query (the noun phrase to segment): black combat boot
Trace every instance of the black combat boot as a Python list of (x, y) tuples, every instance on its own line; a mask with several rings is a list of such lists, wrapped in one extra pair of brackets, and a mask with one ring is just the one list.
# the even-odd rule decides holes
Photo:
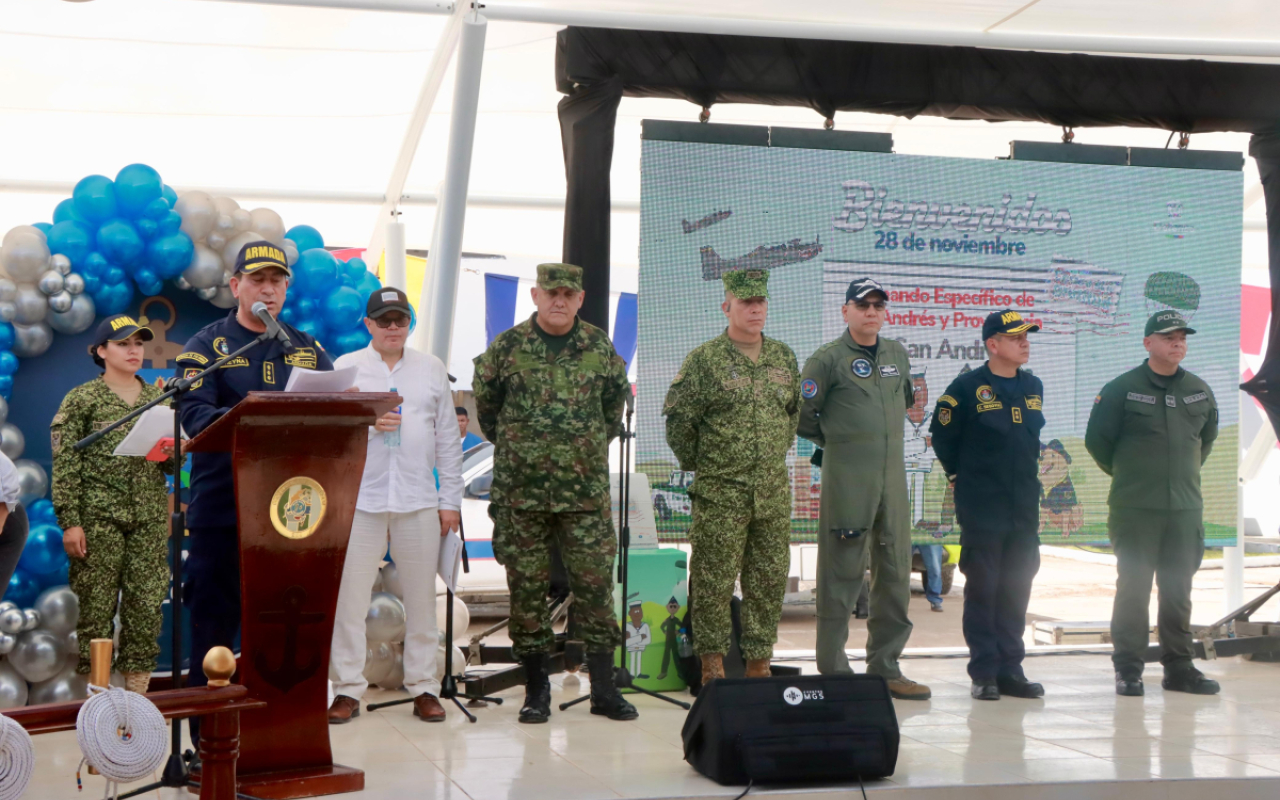
[(550, 682), (548, 676), (548, 655), (544, 653), (524, 656), (521, 660), (526, 676), (526, 690), (524, 703), (519, 713), (518, 719), (519, 723), (535, 724), (548, 722), (551, 713)]
[(635, 707), (623, 698), (615, 682), (614, 675), (614, 654), (611, 652), (587, 653), (587, 662), (590, 680), (590, 713), (594, 715), (602, 715), (614, 720), (632, 720), (638, 718), (638, 712)]

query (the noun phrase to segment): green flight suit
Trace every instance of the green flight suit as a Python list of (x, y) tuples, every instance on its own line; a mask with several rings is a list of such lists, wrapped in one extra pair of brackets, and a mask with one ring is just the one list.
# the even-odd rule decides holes
[[(904, 412), (914, 404), (908, 355), (901, 343), (880, 337), (875, 354), (855, 342), (847, 329), (839, 339), (823, 346), (807, 361), (802, 374), (802, 406), (798, 434), (823, 448), (818, 539), (817, 632), (816, 650), (818, 670), (823, 674), (852, 673), (845, 651), (850, 623), (862, 586), (869, 553), (872, 573), (867, 648), (867, 671), (892, 680), (902, 675), (897, 661), (913, 629), (908, 617), (911, 567), (910, 520), (904, 459)], [(847, 531), (843, 540), (837, 531)]]
[(1087, 427), (1085, 446), (1100, 468), (1112, 477), (1108, 531), (1117, 556), (1118, 578), (1111, 627), (1114, 646), (1113, 663), (1117, 671), (1133, 678), (1141, 674), (1149, 633), (1148, 605), (1154, 576), (1159, 588), (1158, 631), (1165, 671), (1187, 666), (1195, 655), (1190, 627), (1192, 579), (1201, 562), (1204, 548), (1203, 503), (1200, 487), (1200, 471), (1218, 434), (1218, 410), (1214, 396), (1206, 381), (1180, 368), (1174, 376), (1157, 375), (1146, 362), (1108, 383), (1097, 397)]
[(765, 337), (755, 364), (738, 350), (726, 333), (692, 350), (670, 387), (664, 405), (667, 442), (683, 470), (696, 472), (690, 495), (692, 505), (690, 587), (694, 650), (698, 655), (728, 653), (731, 642), (730, 600), (740, 575), (743, 596), (741, 651), (745, 660), (771, 658), (789, 572), (792, 496), (785, 456), (794, 445), (799, 407), (799, 379), (796, 356), (785, 343)]

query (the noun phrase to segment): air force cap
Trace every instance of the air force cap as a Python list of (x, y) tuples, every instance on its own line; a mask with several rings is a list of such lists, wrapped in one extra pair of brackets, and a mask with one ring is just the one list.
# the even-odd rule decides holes
[(880, 283), (868, 277), (852, 280), (846, 292), (846, 303), (862, 300), (871, 294), (877, 292), (881, 294), (883, 299), (887, 301), (889, 296)]
[(982, 337), (984, 342), (993, 336), (1001, 334), (1014, 335), (1025, 332), (1029, 333), (1036, 332), (1041, 328), (1037, 324), (1026, 322), (1018, 312), (1007, 309), (1001, 311), (994, 312), (987, 316), (983, 324)]
[(283, 249), (267, 241), (263, 240), (249, 243), (242, 247), (237, 257), (234, 272), (238, 274), (249, 274), (266, 268), (275, 268), (284, 272), (287, 276), (291, 277), (291, 271), (288, 266), (287, 259)]

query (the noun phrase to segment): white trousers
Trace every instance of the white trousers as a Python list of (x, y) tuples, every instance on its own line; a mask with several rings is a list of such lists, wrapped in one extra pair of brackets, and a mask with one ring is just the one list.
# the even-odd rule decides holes
[(356, 509), (339, 591), (331, 655), (331, 669), (334, 693), (360, 700), (369, 685), (363, 675), (367, 650), (365, 624), (373, 584), (388, 544), (403, 588), (406, 613), (406, 637), (404, 645), (404, 685), (413, 697), (427, 692), (438, 697), (441, 685), (436, 677), (436, 655), (440, 638), (436, 620), (436, 579), (440, 541), (440, 524), (436, 507), (405, 513), (367, 513)]

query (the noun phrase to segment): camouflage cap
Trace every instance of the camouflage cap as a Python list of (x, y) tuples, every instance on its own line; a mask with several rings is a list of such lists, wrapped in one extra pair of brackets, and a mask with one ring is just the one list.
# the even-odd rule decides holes
[(768, 283), (769, 271), (762, 269), (749, 269), (727, 272), (723, 276), (723, 282), (726, 290), (732, 292), (734, 296), (740, 299), (748, 299), (758, 297), (768, 299)]
[(576, 291), (582, 291), (582, 268), (574, 265), (555, 263), (538, 264), (537, 271), (537, 286), (545, 291), (563, 287)]

